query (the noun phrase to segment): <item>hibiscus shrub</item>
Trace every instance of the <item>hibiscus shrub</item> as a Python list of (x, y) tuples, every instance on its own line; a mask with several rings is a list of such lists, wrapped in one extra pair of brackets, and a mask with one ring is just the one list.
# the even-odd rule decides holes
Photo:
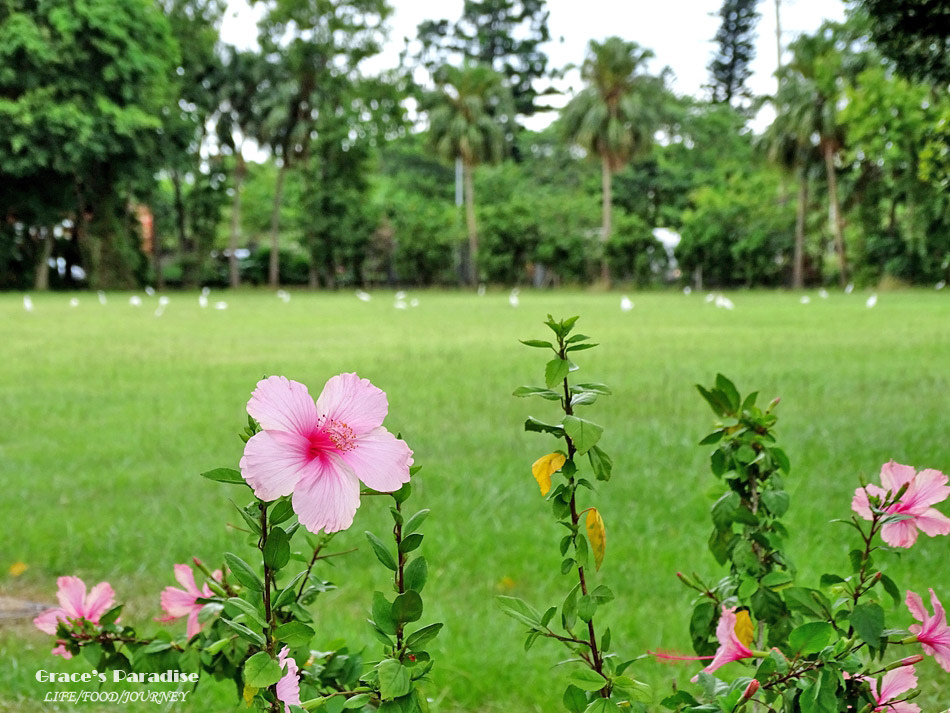
[[(121, 622), (111, 586), (102, 582), (87, 593), (84, 583), (75, 577), (59, 578), (59, 606), (37, 616), (35, 625), (58, 640), (53, 653), (67, 658), (80, 653), (99, 671), (162, 672), (170, 669), (233, 680), (238, 698), (260, 710), (300, 713), (304, 710), (374, 710), (410, 713), (428, 710), (418, 686), (433, 665), (425, 647), (440, 631), (442, 624), (418, 625), (423, 613), (422, 593), (428, 566), (418, 552), (423, 536), (420, 530), (428, 509), (407, 516), (405, 507), (411, 493), (410, 476), (417, 472), (408, 445), (381, 426), (389, 408), (385, 393), (352, 373), (332, 377), (315, 403), (304, 385), (278, 376), (260, 381), (249, 402), (244, 454), (238, 470), (220, 468), (201, 474), (210, 480), (251, 490), (250, 503), (235, 507), (254, 558), (225, 552), (222, 568), (213, 572), (197, 559), (193, 562), (205, 579), (199, 589), (192, 567), (179, 563), (173, 568), (180, 587), (168, 587), (161, 593), (162, 621), (187, 620), (183, 637), (163, 629), (147, 637)], [(372, 600), (372, 631), (384, 648), (367, 666), (360, 652), (340, 646), (327, 653), (310, 650), (317, 629), (311, 609), (320, 594), (334, 587), (315, 571), (322, 560), (344, 553), (327, 551), (336, 533), (351, 526), (362, 495), (390, 498), (394, 524), (392, 545), (367, 532), (375, 556), (391, 573), (392, 599), (377, 591)]]
[[(928, 613), (920, 596), (908, 591), (903, 598), (911, 616), (919, 622), (906, 630), (888, 618), (900, 619), (901, 592), (894, 581), (875, 563), (876, 554), (914, 546), (919, 531), (932, 536), (950, 534), (950, 519), (932, 507), (950, 496), (947, 476), (933, 469), (918, 471), (890, 461), (881, 469), (881, 485), (864, 485), (855, 491), (850, 519), (837, 521), (855, 530), (858, 540), (848, 556), (850, 567), (844, 574), (824, 574), (816, 588), (797, 584), (795, 570), (783, 548), (787, 533), (781, 518), (790, 506), (783, 482), (790, 469), (788, 458), (776, 444), (774, 432), (776, 399), (763, 411), (756, 406), (757, 393), (742, 398), (733, 383), (719, 374), (713, 387), (698, 389), (720, 419), (714, 432), (702, 440), (702, 445), (717, 445), (710, 459), (713, 475), (725, 483), (726, 491), (712, 507), (713, 532), (708, 543), (713, 556), (729, 570), (714, 584), (707, 584), (696, 574), (678, 576), (697, 593), (690, 627), (697, 658), (655, 655), (684, 660), (713, 659), (693, 680), (702, 690), (696, 695), (681, 689), (661, 702), (666, 708), (693, 713), (734, 713), (750, 703), (760, 703), (767, 710), (789, 713), (822, 713), (884, 711), (919, 713), (920, 707), (910, 701), (918, 694), (915, 667), (923, 658), (912, 646), (917, 643), (950, 672), (950, 633), (940, 601), (931, 589), (932, 615)], [(751, 666), (750, 674), (720, 678), (718, 670), (735, 661)]]
[[(651, 698), (650, 687), (625, 674), (634, 659), (623, 660), (614, 653), (611, 629), (594, 622), (600, 609), (615, 597), (607, 584), (593, 585), (591, 567), (599, 572), (605, 556), (606, 530), (602, 516), (595, 506), (582, 507), (583, 491), (595, 491), (594, 482), (581, 471), (587, 469), (596, 481), (608, 482), (612, 471), (612, 459), (598, 446), (604, 427), (575, 414), (577, 408), (594, 404), (598, 398), (612, 393), (605, 384), (592, 382), (576, 383), (570, 378), (579, 368), (572, 360), (573, 353), (596, 347), (585, 334), (573, 333), (577, 317), (556, 321), (549, 315), (545, 324), (553, 332), (554, 340), (525, 340), (522, 344), (554, 353), (544, 367), (544, 386), (522, 386), (513, 392), (516, 397), (537, 397), (557, 404), (562, 415), (555, 424), (528, 417), (524, 427), (526, 431), (548, 434), (564, 445), (534, 461), (532, 472), (556, 519), (568, 532), (560, 539), (561, 574), (574, 580), (560, 606), (551, 606), (542, 613), (524, 601), (513, 597), (499, 597), (499, 603), (506, 613), (527, 627), (526, 650), (541, 638), (557, 641), (569, 650), (578, 666), (569, 673), (563, 697), (564, 706), (573, 713), (618, 713), (621, 705), (643, 709), (643, 703)], [(558, 475), (556, 486), (551, 480)]]

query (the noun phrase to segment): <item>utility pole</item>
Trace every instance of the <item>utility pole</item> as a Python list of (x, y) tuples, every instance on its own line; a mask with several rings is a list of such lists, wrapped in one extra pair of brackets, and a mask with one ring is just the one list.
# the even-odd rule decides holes
[(777, 68), (776, 72), (777, 78), (783, 66), (782, 60), (783, 50), (782, 44), (781, 21), (781, 11), (780, 13), (781, 0), (774, 0), (776, 21), (776, 32)]

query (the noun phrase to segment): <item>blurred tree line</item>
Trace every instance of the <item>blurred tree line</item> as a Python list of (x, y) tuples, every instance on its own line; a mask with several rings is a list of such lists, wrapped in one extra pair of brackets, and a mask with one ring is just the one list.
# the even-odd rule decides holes
[[(754, 96), (747, 87), (759, 14), (757, 0), (723, 0), (706, 97), (677, 96), (648, 48), (617, 36), (593, 41), (576, 68), (553, 68), (544, 49), (551, 40), (545, 0), (466, 0), (460, 18), (424, 21), (390, 70), (370, 73), (367, 61), (382, 52), (392, 6), (385, 0), (254, 0), (262, 10), (255, 50), (238, 50), (219, 37), (226, 0), (0, 0), (0, 288), (176, 286), (262, 284), (373, 285), (649, 283), (676, 282), (712, 286), (793, 286), (890, 280), (921, 284), (947, 278), (950, 267), (950, 0), (852, 0), (845, 23), (827, 23), (785, 47), (772, 96)], [(579, 77), (582, 86), (558, 98), (565, 76)], [(657, 239), (659, 228), (681, 236), (675, 249)]]

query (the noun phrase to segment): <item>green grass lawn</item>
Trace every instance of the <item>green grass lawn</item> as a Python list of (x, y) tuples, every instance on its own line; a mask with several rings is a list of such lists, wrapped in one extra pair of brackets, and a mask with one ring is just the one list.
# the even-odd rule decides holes
[[(544, 353), (519, 345), (518, 338), (545, 337), (544, 316), (581, 314), (579, 328), (603, 346), (577, 355), (585, 379), (609, 383), (615, 392), (586, 412), (607, 428), (601, 445), (614, 457), (614, 476), (598, 502), (608, 528), (607, 560), (594, 581), (608, 583), (619, 597), (607, 607), (615, 649), (628, 658), (655, 648), (687, 650), (690, 595), (674, 577), (678, 569), (716, 576), (720, 571), (705, 548), (709, 505), (720, 492), (707, 467), (708, 449), (697, 446), (713, 418), (693, 387), (723, 371), (744, 391), (782, 397), (778, 433), (792, 461), (792, 549), (804, 583), (816, 584), (822, 571), (846, 569), (851, 530), (827, 521), (846, 516), (858, 477), (874, 478), (886, 459), (949, 471), (950, 293), (911, 291), (882, 294), (875, 309), (865, 308), (866, 294), (836, 295), (804, 305), (791, 293), (735, 293), (735, 311), (718, 310), (697, 294), (635, 293), (633, 312), (621, 313), (618, 293), (522, 292), (520, 308), (511, 309), (505, 294), (418, 293), (420, 307), (398, 312), (386, 292), (363, 304), (351, 294), (295, 293), (289, 305), (262, 291), (223, 295), (229, 310), (199, 309), (196, 294), (173, 294), (163, 317), (154, 317), (155, 297), (136, 310), (124, 294), (111, 294), (105, 307), (87, 293), (70, 309), (68, 295), (34, 296), (35, 312), (25, 313), (20, 295), (0, 295), (0, 413), (0, 523), (0, 594), (52, 602), (56, 576), (75, 573), (90, 583), (108, 579), (127, 605), (125, 619), (152, 627), (161, 588), (172, 583), (172, 565), (196, 555), (210, 564), (222, 551), (245, 547), (243, 538), (223, 525), (236, 517), (227, 499), (236, 491), (200, 478), (197, 473), (218, 466), (238, 467), (247, 398), (259, 377), (278, 373), (308, 384), (315, 397), (329, 376), (353, 369), (389, 393), (388, 429), (402, 432), (423, 468), (411, 504), (432, 509), (423, 546), (430, 567), (426, 619), (446, 622), (432, 654), (439, 657), (428, 692), (440, 711), (553, 711), (559, 706), (564, 652), (545, 642), (525, 655), (520, 626), (500, 612), (492, 598), (500, 593), (523, 597), (541, 608), (560, 602), (573, 580), (559, 575), (561, 533), (530, 474), (530, 464), (554, 445), (548, 438), (521, 430), (527, 415), (554, 418), (553, 403), (511, 398), (515, 386), (542, 381)], [(337, 538), (338, 549), (361, 548), (323, 572), (342, 586), (316, 603), (317, 647), (342, 635), (377, 651), (365, 622), (372, 592), (388, 585), (361, 533), (384, 530), (389, 517), (379, 499), (366, 498), (351, 529)], [(51, 687), (33, 680), (35, 669), (88, 671), (86, 662), (50, 658), (50, 640), (25, 623), (0, 622), (0, 710), (57, 710), (39, 701)], [(898, 583), (921, 592), (931, 585), (950, 602), (950, 540), (924, 538), (910, 555), (889, 565)], [(237, 710), (229, 686), (202, 684), (191, 704), (174, 706), (177, 711)], [(667, 689), (669, 680), (686, 681), (696, 670), (641, 662), (634, 674)], [(934, 708), (948, 678), (929, 662), (921, 669), (925, 707)], [(6, 573), (17, 560), (30, 566), (19, 578)]]

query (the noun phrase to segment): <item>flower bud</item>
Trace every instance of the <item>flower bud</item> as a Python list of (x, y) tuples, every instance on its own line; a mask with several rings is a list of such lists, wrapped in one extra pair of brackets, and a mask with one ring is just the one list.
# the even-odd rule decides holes
[(909, 666), (913, 666), (923, 661), (925, 657), (920, 654), (909, 656), (888, 665), (885, 670), (892, 670), (903, 667)]
[(741, 701), (747, 701), (753, 697), (759, 690), (760, 686), (760, 682), (754, 678), (748, 685), (745, 690), (741, 699)]

